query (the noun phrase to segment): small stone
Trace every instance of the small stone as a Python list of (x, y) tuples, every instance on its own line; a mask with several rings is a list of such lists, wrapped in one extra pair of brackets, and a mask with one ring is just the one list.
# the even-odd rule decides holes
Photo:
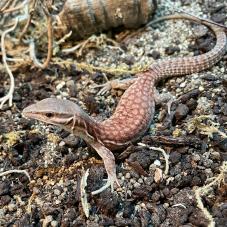
[(198, 154), (194, 154), (192, 157), (192, 159), (196, 162), (200, 161), (201, 158), (200, 157)]
[(215, 13), (217, 14), (213, 14), (211, 18), (211, 20), (212, 20), (217, 23), (224, 23), (226, 19), (227, 18), (225, 14), (219, 13)]
[(189, 111), (189, 110), (188, 106), (184, 104), (180, 104), (177, 108), (175, 114), (176, 120), (180, 120), (186, 117)]
[(60, 200), (56, 200), (55, 203), (57, 205), (58, 205), (62, 202)]
[(130, 179), (131, 177), (130, 173), (128, 171), (125, 176), (126, 179)]
[(56, 195), (60, 195), (61, 194), (60, 190), (56, 189), (54, 189), (54, 194)]
[(170, 157), (169, 157), (171, 162), (174, 164), (178, 163), (179, 162), (181, 158), (181, 154), (178, 152), (175, 151), (170, 153)]
[(167, 55), (171, 55), (175, 53), (175, 52), (179, 52), (180, 50), (181, 49), (177, 46), (169, 46), (171, 47), (167, 47), (165, 50), (165, 52)]
[(199, 86), (199, 90), (200, 92), (204, 91), (204, 87), (203, 86)]
[(62, 89), (65, 85), (65, 82), (63, 81), (56, 86), (56, 90), (58, 90), (58, 91)]
[(75, 84), (73, 80), (70, 80), (66, 82), (66, 85), (69, 91), (70, 98), (71, 97), (75, 97), (76, 95), (76, 88)]
[(75, 148), (77, 145), (79, 141), (79, 139), (72, 134), (71, 134), (65, 138), (64, 139), (65, 145), (69, 147)]
[(56, 220), (52, 220), (54, 221), (51, 221), (51, 226), (53, 227), (57, 227), (58, 226), (58, 222)]
[(140, 187), (140, 183), (136, 182), (134, 184), (135, 189), (136, 188)]
[(63, 141), (62, 140), (59, 144), (60, 148), (61, 147), (65, 146), (65, 142)]
[(160, 193), (157, 191), (155, 191), (152, 195), (152, 197), (151, 198), (153, 202), (155, 202), (159, 201), (160, 197)]
[(159, 160), (155, 160), (154, 163), (156, 166), (161, 166), (161, 162)]
[(156, 60), (160, 58), (160, 53), (157, 51), (156, 50), (152, 51), (149, 55), (148, 53), (148, 56), (152, 56), (151, 57)]
[(11, 211), (11, 212), (16, 210), (16, 205), (12, 203), (11, 202), (8, 206), (8, 210)]
[(144, 183), (142, 178), (139, 178), (138, 181), (138, 183), (143, 184)]
[(186, 81), (180, 84), (181, 89), (182, 87), (183, 89), (186, 85)]

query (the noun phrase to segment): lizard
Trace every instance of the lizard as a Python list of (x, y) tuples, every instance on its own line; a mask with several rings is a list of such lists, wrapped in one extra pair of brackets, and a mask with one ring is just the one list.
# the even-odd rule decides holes
[(148, 70), (137, 74), (137, 77), (122, 96), (114, 112), (110, 118), (99, 122), (92, 118), (75, 103), (71, 101), (54, 98), (47, 98), (27, 107), (22, 111), (22, 115), (27, 118), (35, 119), (46, 123), (58, 126), (85, 140), (91, 147), (95, 149), (102, 159), (108, 176), (107, 183), (97, 190), (92, 192), (93, 195), (97, 194), (110, 187), (113, 193), (115, 182), (120, 188), (116, 173), (115, 157), (112, 151), (123, 148), (143, 135), (148, 129), (153, 118), (155, 107), (155, 84), (160, 80), (175, 76), (180, 76), (202, 71), (211, 67), (219, 61), (225, 53), (227, 39), (225, 32), (226, 27), (219, 26), (213, 22), (184, 14), (168, 15), (165, 19), (184, 19), (205, 25), (216, 35), (216, 45), (208, 52), (197, 56), (189, 57), (178, 57), (170, 59), (164, 59), (153, 63)]

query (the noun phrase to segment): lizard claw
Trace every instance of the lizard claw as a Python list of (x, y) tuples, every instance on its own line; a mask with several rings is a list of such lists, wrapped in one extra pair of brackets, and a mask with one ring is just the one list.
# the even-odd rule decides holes
[(117, 186), (120, 187), (120, 185), (116, 176), (109, 176), (107, 180), (107, 183), (105, 185), (98, 189), (94, 191), (93, 190), (91, 194), (94, 195), (98, 194), (105, 190), (109, 187), (111, 187), (111, 191), (113, 194), (114, 188), (114, 184), (116, 181)]
[(109, 81), (105, 83), (104, 84), (92, 86), (92, 88), (101, 88), (101, 90), (96, 94), (99, 95), (103, 95), (112, 89), (112, 81)]
[(109, 81), (104, 84), (99, 87), (103, 87), (102, 88), (98, 93), (98, 95), (104, 95), (105, 94), (112, 89), (113, 85), (112, 87), (112, 83), (113, 82)]

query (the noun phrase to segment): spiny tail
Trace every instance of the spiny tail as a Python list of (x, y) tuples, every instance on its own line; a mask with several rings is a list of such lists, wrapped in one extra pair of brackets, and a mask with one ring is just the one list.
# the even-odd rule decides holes
[(181, 57), (161, 60), (151, 66), (155, 71), (158, 71), (158, 80), (164, 78), (180, 75), (184, 75), (202, 71), (212, 66), (218, 62), (222, 58), (225, 53), (226, 49), (226, 44), (227, 40), (225, 32), (226, 27), (220, 25), (220, 26), (211, 21), (198, 18), (190, 15), (180, 14), (166, 16), (162, 18), (155, 21), (155, 23), (162, 20), (171, 19), (184, 19), (193, 21), (204, 25), (210, 28), (213, 33), (215, 34), (216, 38), (216, 44), (214, 48), (208, 52), (204, 54), (198, 56), (190, 57)]

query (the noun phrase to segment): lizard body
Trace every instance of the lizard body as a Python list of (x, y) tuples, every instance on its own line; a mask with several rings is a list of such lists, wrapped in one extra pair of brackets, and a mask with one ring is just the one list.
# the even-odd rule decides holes
[(162, 60), (152, 64), (148, 70), (137, 75), (137, 79), (133, 83), (125, 92), (122, 96), (115, 111), (111, 117), (101, 122), (97, 122), (86, 113), (76, 104), (70, 101), (52, 98), (44, 99), (37, 103), (27, 107), (22, 111), (25, 117), (36, 119), (47, 123), (59, 126), (82, 138), (96, 150), (103, 160), (108, 176), (108, 180), (106, 184), (98, 190), (94, 191), (93, 194), (97, 194), (111, 185), (112, 191), (114, 182), (118, 183), (116, 175), (115, 160), (112, 150), (118, 149), (124, 147), (131, 142), (137, 139), (145, 133), (149, 126), (154, 114), (155, 104), (155, 83), (161, 79), (176, 76), (189, 74), (207, 69), (219, 61), (225, 53), (226, 43), (226, 35), (223, 28), (218, 27), (218, 26), (207, 21), (201, 21), (197, 18), (185, 15), (173, 16), (166, 19), (177, 19), (181, 18), (199, 22), (207, 26), (214, 32), (217, 41), (215, 47), (210, 51), (204, 54), (198, 56), (177, 58)]

